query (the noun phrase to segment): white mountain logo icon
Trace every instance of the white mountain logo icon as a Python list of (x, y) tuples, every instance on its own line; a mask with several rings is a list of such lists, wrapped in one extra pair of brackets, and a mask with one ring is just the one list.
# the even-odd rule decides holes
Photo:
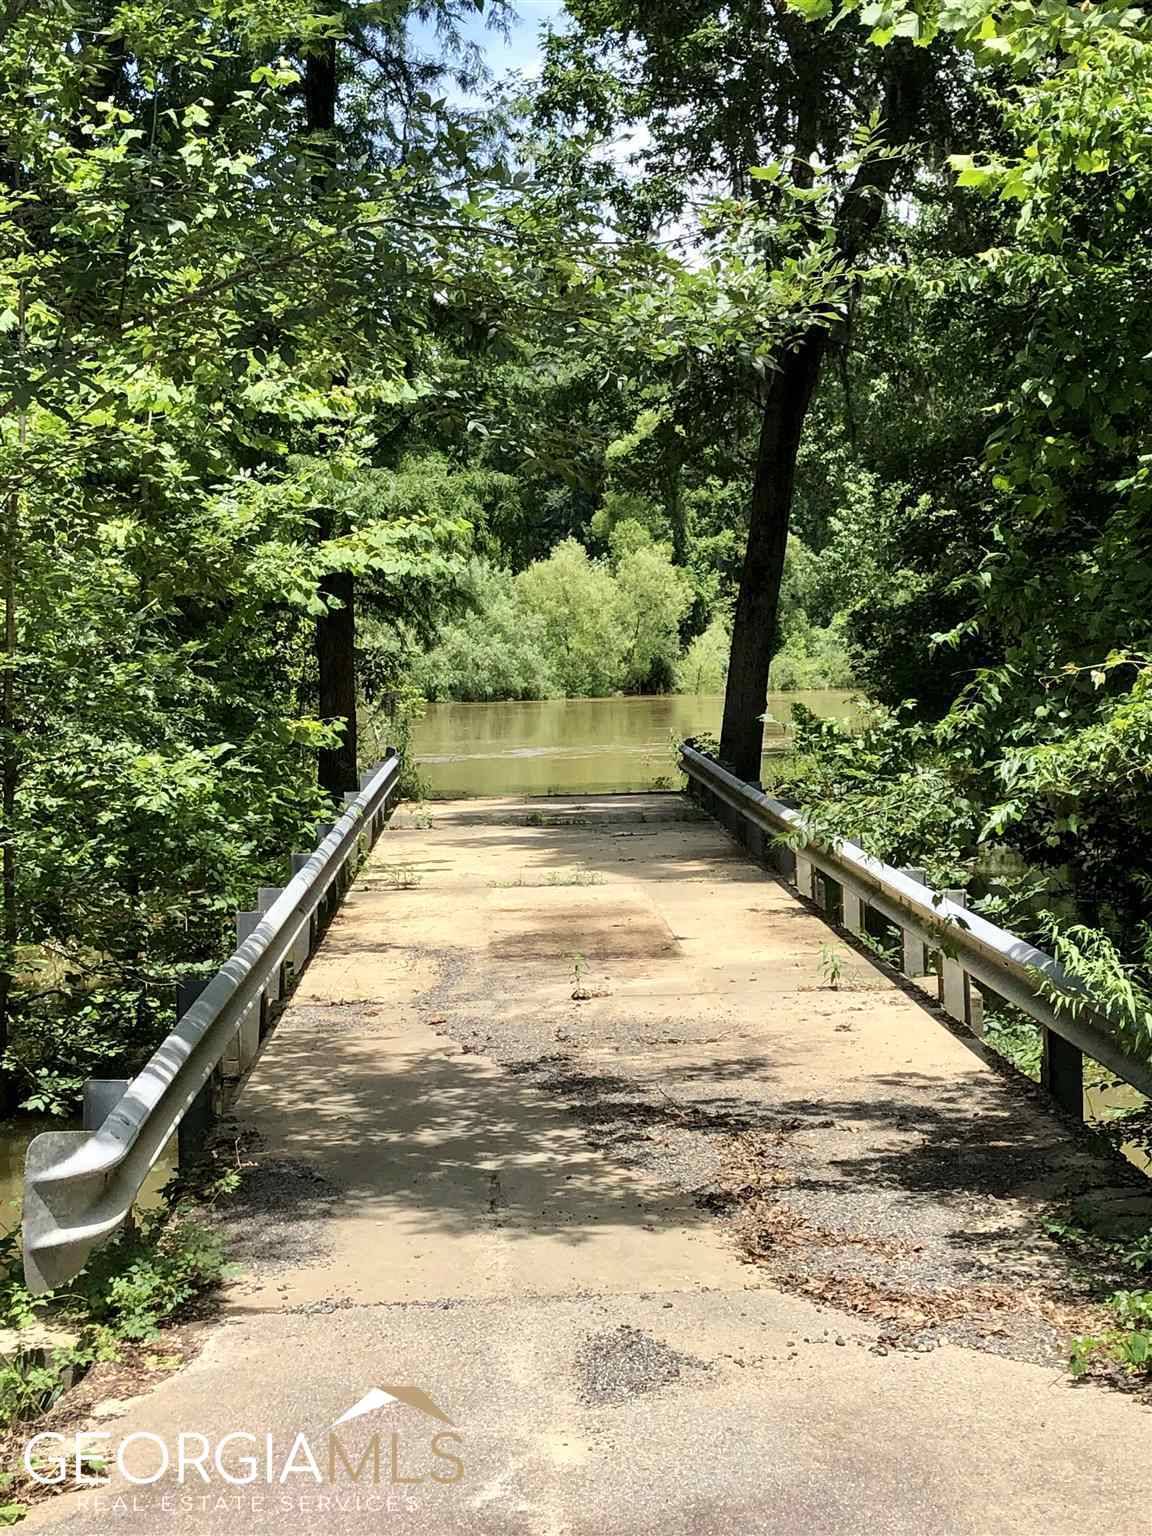
[(453, 1422), (427, 1393), (412, 1384), (372, 1388), (357, 1402), (334, 1421), (333, 1428), (370, 1413), (397, 1404), (408, 1406), (455, 1428)]

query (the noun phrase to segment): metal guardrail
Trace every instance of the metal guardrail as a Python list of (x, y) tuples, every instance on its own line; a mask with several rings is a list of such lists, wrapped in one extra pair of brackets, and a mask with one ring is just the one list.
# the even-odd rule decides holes
[(140, 1073), (129, 1082), (95, 1130), (44, 1132), (30, 1143), (26, 1157), (23, 1214), (24, 1267), (27, 1286), (37, 1294), (61, 1285), (80, 1272), (92, 1251), (124, 1224), (152, 1167), (188, 1113), (204, 1103), (227, 1065), (235, 1081), (243, 1078), (257, 1056), (271, 1006), (298, 977), (350, 882), (360, 858), (374, 843), (399, 784), (400, 760), (392, 751), (383, 763), (363, 778), (361, 791), (344, 796), (346, 808), (337, 822), (316, 829), (321, 840), (313, 853), (291, 855), (293, 875), (287, 887), (260, 891), (260, 911), (237, 914), (238, 948), (195, 998)]
[[(1083, 1116), (1083, 1056), (1089, 1056), (1146, 1096), (1152, 1097), (1152, 1065), (1130, 1054), (1105, 1018), (1094, 1008), (1085, 987), (1048, 954), (965, 908), (963, 892), (935, 892), (913, 873), (889, 866), (850, 842), (827, 843), (810, 827), (802, 814), (734, 776), (713, 759), (686, 742), (680, 746), (681, 765), (688, 776), (690, 794), (759, 857), (791, 878), (800, 894), (830, 910), (838, 906), (844, 928), (864, 936), (871, 910), (902, 931), (905, 974), (928, 974), (927, 950), (938, 956), (940, 1002), (946, 1013), (980, 1034), (984, 993), (1004, 1000), (1042, 1025), (1042, 1081), (1064, 1109)], [(1042, 981), (1077, 1000), (1074, 1013), (1042, 996)]]

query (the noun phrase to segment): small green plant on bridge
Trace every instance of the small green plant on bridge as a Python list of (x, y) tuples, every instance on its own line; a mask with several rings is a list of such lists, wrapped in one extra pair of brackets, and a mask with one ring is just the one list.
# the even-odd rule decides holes
[[(1064, 1213), (1046, 1222), (1046, 1232), (1084, 1262), (1085, 1280), (1101, 1301), (1106, 1321), (1100, 1329), (1075, 1336), (1072, 1341), (1068, 1359), (1069, 1370), (1074, 1376), (1129, 1377), (1152, 1380), (1152, 1290), (1146, 1287), (1152, 1275), (1152, 1229), (1123, 1239), (1107, 1238), (1089, 1230), (1079, 1221)], [(1127, 1278), (1129, 1285), (1117, 1288), (1117, 1282)]]
[(823, 942), (820, 946), (819, 967), (824, 984), (832, 990), (838, 990), (850, 970), (846, 963), (846, 958), (843, 951), (832, 945)]
[(384, 864), (378, 867), (379, 875), (382, 882), (394, 889), (413, 889), (419, 887), (425, 875), (415, 865), (408, 863), (397, 863), (395, 864)]

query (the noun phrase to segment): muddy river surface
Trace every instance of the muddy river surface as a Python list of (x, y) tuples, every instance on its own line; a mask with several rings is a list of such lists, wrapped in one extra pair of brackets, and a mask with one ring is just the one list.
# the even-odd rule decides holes
[[(688, 735), (719, 732), (723, 701), (721, 695), (668, 695), (474, 704), (433, 703), (414, 728), (413, 747), (428, 794), (434, 798), (532, 794), (635, 791), (674, 786), (674, 743)], [(852, 720), (859, 711), (853, 694), (838, 689), (769, 695), (766, 753), (787, 749), (792, 704), (801, 702), (820, 716)]]

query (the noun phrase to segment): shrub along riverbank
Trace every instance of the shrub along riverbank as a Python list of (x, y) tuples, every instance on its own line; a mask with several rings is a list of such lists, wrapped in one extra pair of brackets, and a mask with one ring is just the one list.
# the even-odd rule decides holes
[[(575, 538), (565, 539), (546, 557), (515, 573), (484, 561), (474, 560), (462, 585), (463, 613), (442, 627), (436, 644), (414, 662), (408, 675), (412, 689), (429, 700), (485, 701), (601, 696), (621, 692), (717, 693), (723, 690), (730, 640), (730, 613), (721, 600), (709, 608), (693, 570), (673, 563), (671, 549), (634, 520), (615, 525), (607, 554), (597, 557)], [(782, 646), (773, 667), (772, 684), (777, 690), (850, 686), (851, 669), (836, 619), (822, 627), (811, 615), (812, 598), (805, 586), (814, 558), (798, 540), (793, 540), (785, 581)]]

